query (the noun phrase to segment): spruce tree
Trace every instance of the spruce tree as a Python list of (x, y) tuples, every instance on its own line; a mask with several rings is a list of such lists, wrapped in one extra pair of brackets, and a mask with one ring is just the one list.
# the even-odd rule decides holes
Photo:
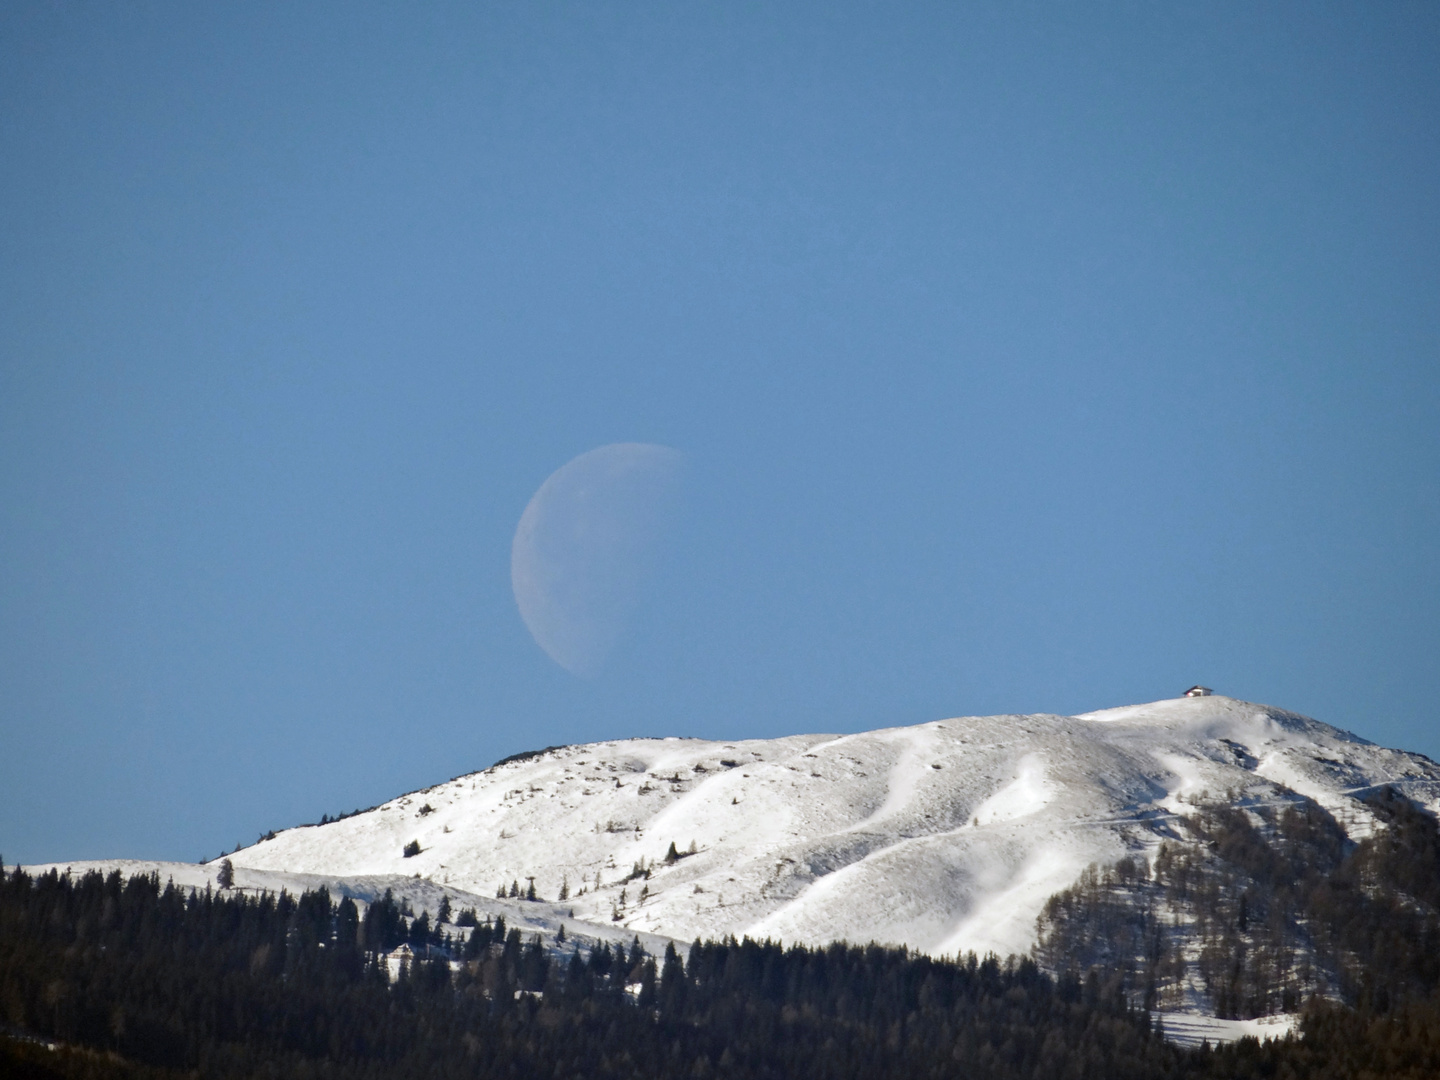
[(358, 946), (359, 932), (359, 918), (357, 905), (347, 896), (338, 906), (335, 919), (335, 939), (338, 946), (343, 949), (352, 949)]

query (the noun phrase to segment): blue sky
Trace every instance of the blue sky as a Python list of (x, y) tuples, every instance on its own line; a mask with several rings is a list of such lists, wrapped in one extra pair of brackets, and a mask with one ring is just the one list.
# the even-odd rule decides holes
[[(271, 829), (375, 803), (534, 746), (651, 733), (733, 738), (914, 723), (962, 713), (1075, 712), (1175, 695), (1193, 683), (1298, 710), (1387, 744), (1440, 753), (1440, 10), (1431, 4), (1241, 5), (786, 4), (80, 5), (15, 2), (0, 15), (0, 851), (7, 860), (210, 856)], [(510, 595), (510, 542), (522, 510), (546, 476), (580, 453), (610, 442), (658, 442), (686, 453), (686, 509), (628, 639), (600, 676), (576, 679), (535, 646)]]

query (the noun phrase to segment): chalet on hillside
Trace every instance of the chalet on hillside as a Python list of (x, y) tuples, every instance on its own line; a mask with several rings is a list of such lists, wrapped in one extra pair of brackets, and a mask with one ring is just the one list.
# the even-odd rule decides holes
[(1196, 684), (1186, 691), (1183, 696), (1188, 697), (1201, 697), (1213, 695), (1214, 691), (1210, 688)]

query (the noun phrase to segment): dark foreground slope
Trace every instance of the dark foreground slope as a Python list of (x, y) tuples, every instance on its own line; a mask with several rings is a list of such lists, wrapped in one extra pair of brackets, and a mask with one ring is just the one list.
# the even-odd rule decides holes
[[(341, 1078), (553, 1077), (904, 1078), (1440, 1077), (1440, 1007), (1428, 969), (1407, 972), (1406, 997), (1360, 1001), (1360, 1010), (1312, 1003), (1301, 1040), (1259, 1045), (1250, 1040), (1216, 1051), (1182, 1052), (1151, 1032), (1145, 1012), (1128, 1007), (1123, 980), (1095, 972), (1053, 980), (1027, 961), (947, 963), (879, 947), (783, 948), (749, 941), (696, 944), (683, 964), (673, 952), (657, 960), (638, 950), (551, 954), (500, 925), (480, 925), (463, 942), (441, 937), (390, 900), (370, 905), (362, 918), (353, 903), (321, 892), (261, 897), (185, 892), (150, 878), (0, 875), (0, 1023), (0, 1076), (44, 1078), (268, 1077)], [(1415, 876), (1436, 839), (1430, 818), (1411, 818), (1395, 873)], [(419, 956), (391, 980), (379, 955), (404, 942)], [(1426, 893), (1424, 873), (1406, 895)]]
[[(698, 945), (687, 962), (607, 950), (553, 959), (512, 932), (473, 953), (456, 972), (442, 956), (409, 964), (400, 979), (389, 982), (373, 951), (415, 931), (392, 906), (373, 904), (362, 921), (349, 901), (335, 906), (324, 892), (256, 899), (184, 894), (151, 878), (31, 878), (16, 872), (0, 888), (0, 996), (8, 1024), (64, 1044), (119, 1056), (54, 1055), (50, 1075), (87, 1076), (105, 1059), (123, 1076), (128, 1065), (219, 1077), (266, 1075), (329, 1077), (674, 1077), (1080, 1076), (1137, 1077), (1184, 1075), (1183, 1057), (1149, 1032), (1143, 1016), (1084, 992), (1078, 983), (1057, 985), (1029, 964), (946, 964), (878, 948), (788, 949), (750, 942)], [(46, 1068), (32, 1044), (10, 1046), (10, 1068)]]

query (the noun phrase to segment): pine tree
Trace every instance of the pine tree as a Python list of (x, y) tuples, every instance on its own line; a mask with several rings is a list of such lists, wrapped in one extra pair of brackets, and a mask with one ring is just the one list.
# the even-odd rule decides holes
[(359, 921), (358, 908), (351, 898), (347, 897), (337, 906), (335, 924), (335, 937), (337, 945), (343, 949), (354, 949), (359, 944)]
[(217, 884), (220, 889), (228, 889), (232, 887), (234, 882), (234, 871), (232, 862), (228, 858), (223, 860), (219, 869), (216, 880)]

